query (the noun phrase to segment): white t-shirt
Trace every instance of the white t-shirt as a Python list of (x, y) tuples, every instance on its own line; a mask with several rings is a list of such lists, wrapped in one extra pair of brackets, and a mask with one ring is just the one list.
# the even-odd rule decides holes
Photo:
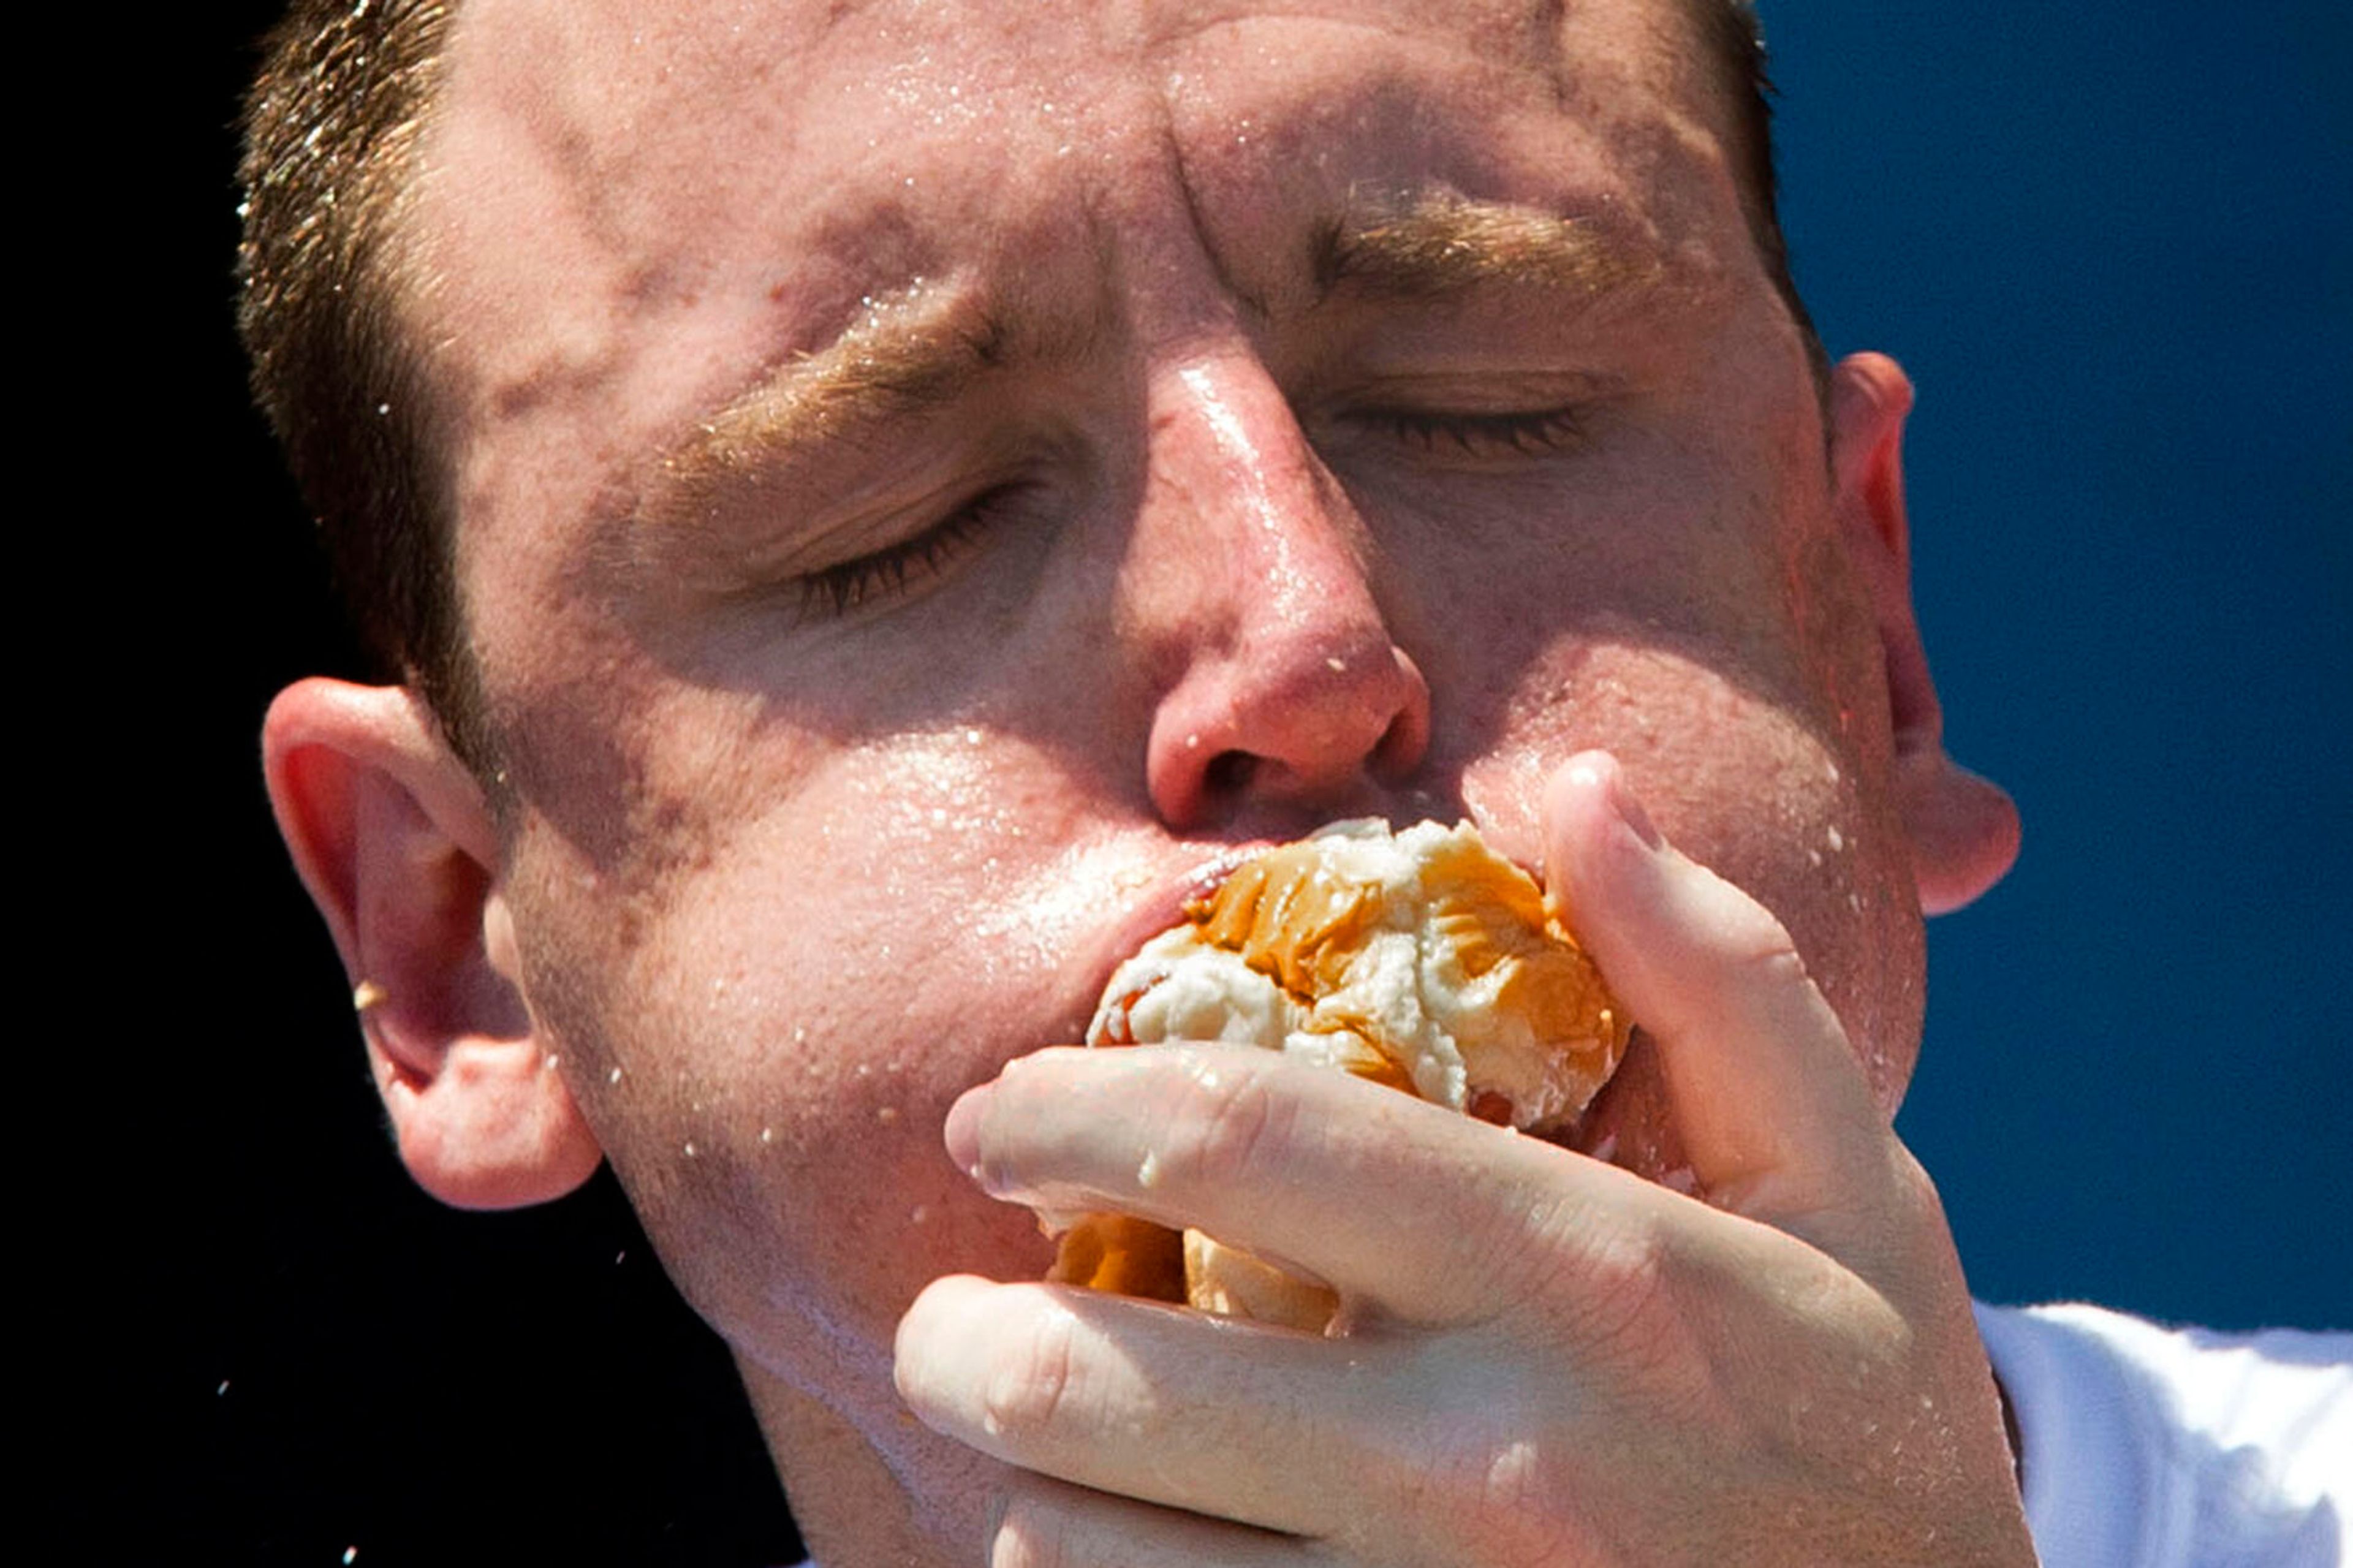
[(2086, 1305), (1978, 1309), (1979, 1331), (2020, 1424), (2026, 1512), (2043, 1568), (2340, 1568), (2353, 1561), (2353, 1333), (2265, 1332), (2241, 1336), (2171, 1329)]
[(2337, 1568), (2353, 1560), (2353, 1334), (2275, 1331), (2241, 1335), (2168, 1329), (2091, 1306), (2063, 1305), (2019, 1310), (1979, 1307), (1979, 1331), (2020, 1424), (2024, 1496), (2030, 1525), (2045, 1568)]

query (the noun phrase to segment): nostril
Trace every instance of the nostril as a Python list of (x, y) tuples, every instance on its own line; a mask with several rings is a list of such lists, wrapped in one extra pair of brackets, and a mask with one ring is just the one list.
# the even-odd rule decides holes
[(1246, 791), (1257, 771), (1260, 759), (1246, 752), (1229, 749), (1214, 756), (1205, 767), (1202, 781), (1204, 795), (1211, 797), (1231, 797)]
[(1369, 760), (1375, 775), (1392, 780), (1409, 777), (1420, 765), (1430, 747), (1430, 697), (1425, 679), (1413, 659), (1401, 649), (1391, 650), (1403, 687), (1395, 713), (1376, 745)]
[(1427, 720), (1418, 711), (1401, 712), (1386, 730), (1369, 759), (1374, 775), (1388, 779), (1409, 775), (1419, 765), (1428, 744)]

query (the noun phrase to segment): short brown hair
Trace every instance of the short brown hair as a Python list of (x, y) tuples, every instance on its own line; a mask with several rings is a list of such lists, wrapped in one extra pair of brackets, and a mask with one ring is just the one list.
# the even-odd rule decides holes
[(425, 366), (404, 321), (406, 217), (415, 149), (438, 88), (453, 6), (443, 0), (297, 0), (264, 44), (263, 65), (246, 105), (238, 325), (251, 362), (252, 384), (320, 531), (334, 582), (375, 676), (418, 689), (460, 753), (480, 769), (488, 757), (454, 567), (455, 526), (448, 476), (439, 463)]
[[(264, 63), (246, 106), (239, 326), (252, 363), (252, 384), (321, 531), (334, 580), (377, 678), (411, 684), (426, 699), (460, 757), (486, 774), (491, 756), (454, 566), (454, 500), (438, 458), (425, 368), (403, 325), (405, 216), (416, 145), (437, 91), (455, 0), (297, 0), (265, 45)], [(1805, 338), (1820, 384), (1827, 366), (1791, 278), (1778, 220), (1765, 50), (1751, 0), (1681, 0), (1727, 99), (1734, 161), (1758, 252)]]

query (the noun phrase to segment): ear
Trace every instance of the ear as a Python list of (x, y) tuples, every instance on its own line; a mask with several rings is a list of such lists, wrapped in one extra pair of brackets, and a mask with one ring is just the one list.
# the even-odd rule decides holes
[(1941, 712), (1912, 602), (1901, 453), (1903, 426), (1913, 402), (1912, 386), (1899, 365), (1882, 354), (1849, 356), (1834, 370), (1831, 403), (1832, 474), (1841, 528), (1870, 596), (1884, 656), (1894, 723), (1894, 785), (1911, 845), (1923, 911), (1935, 915), (1962, 907), (1988, 889), (2008, 871), (2019, 852), (2020, 826), (2016, 806), (1999, 786), (1955, 763), (1943, 749)]
[(601, 1152), (524, 1006), (507, 905), (499, 885), (496, 828), (476, 779), (448, 749), (425, 704), (404, 688), (361, 687), (314, 678), (287, 688), (271, 705), (262, 734), (266, 783), (277, 820), (302, 881), (327, 921), (353, 987), (363, 1035), (406, 1166), (425, 1189), (458, 1207), (501, 1208), (553, 1199), (575, 1188), (596, 1170)]

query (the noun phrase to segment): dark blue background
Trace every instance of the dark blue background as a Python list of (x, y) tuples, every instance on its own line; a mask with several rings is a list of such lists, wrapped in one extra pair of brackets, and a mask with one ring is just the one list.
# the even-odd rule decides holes
[(2163, 1317), (2229, 1324), (2352, 1324), (2353, 915), (2353, 239), (2350, 14), (2335, 4), (1909, 4), (1767, 0), (1778, 85), (1786, 221), (1799, 283), (1832, 353), (1885, 349), (1908, 366), (1920, 390), (1907, 451), (1918, 597), (1956, 754), (2014, 791), (2027, 826), (2019, 868), (1978, 907), (1932, 924), (1931, 1017), (1921, 1072), (1899, 1126), (1939, 1181), (1976, 1290), (1994, 1300), (2085, 1297)]

